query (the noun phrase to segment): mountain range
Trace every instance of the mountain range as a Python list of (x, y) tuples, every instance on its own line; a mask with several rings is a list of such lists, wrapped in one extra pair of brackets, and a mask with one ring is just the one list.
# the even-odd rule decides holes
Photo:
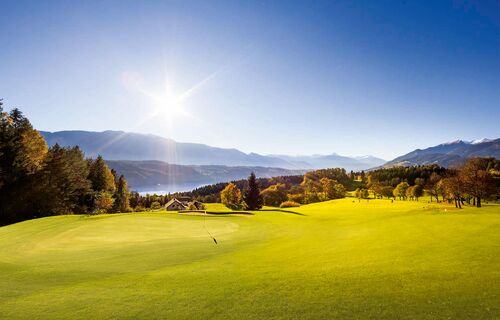
[(373, 156), (349, 157), (340, 155), (333, 153), (329, 155), (294, 156), (284, 155), (271, 155), (272, 157), (284, 160), (298, 168), (311, 169), (316, 169), (337, 167), (341, 167), (347, 170), (352, 170), (357, 171), (364, 170), (384, 164), (387, 161)]
[(419, 165), (436, 164), (446, 167), (461, 165), (468, 159), (474, 157), (494, 157), (500, 160), (500, 139), (492, 140), (488, 139), (469, 141), (458, 140), (441, 144), (436, 146), (423, 149), (417, 149), (411, 152), (396, 158), (386, 163), (382, 167), (407, 166)]
[(324, 168), (339, 167), (356, 171), (390, 167), (435, 164), (447, 167), (463, 164), (468, 158), (479, 156), (500, 158), (500, 139), (491, 140), (487, 139), (475, 140), (470, 142), (458, 140), (423, 149), (418, 149), (387, 162), (382, 159), (371, 156), (359, 157), (349, 157), (336, 154), (303, 156), (275, 155), (262, 155), (254, 153), (245, 153), (236, 149), (218, 148), (202, 144), (177, 142), (173, 140), (153, 135), (113, 131), (96, 132), (84, 131), (66, 131), (52, 132), (40, 131), (50, 146), (57, 144), (64, 146), (79, 146), (88, 157), (103, 156), (111, 168), (124, 175), (134, 190), (157, 190), (180, 191), (189, 190), (202, 185), (245, 178), (252, 170), (260, 177), (303, 174), (306, 170)]
[(77, 145), (90, 157), (102, 156), (107, 160), (159, 160), (170, 164), (187, 165), (213, 165), (236, 166), (255, 166), (291, 169), (315, 169), (329, 167), (342, 167), (348, 170), (362, 170), (381, 165), (387, 161), (370, 156), (364, 157), (348, 157), (335, 154), (327, 155), (301, 156), (267, 155), (262, 155), (254, 153), (245, 153), (236, 149), (230, 149), (214, 147), (202, 144), (177, 142), (171, 139), (148, 134), (142, 134), (117, 131), (92, 132), (88, 131), (66, 131), (52, 132), (40, 131), (50, 147), (57, 143), (63, 146), (72, 146)]
[(221, 182), (244, 179), (247, 178), (252, 171), (259, 177), (263, 177), (268, 178), (277, 176), (292, 175), (299, 175), (305, 173), (305, 170), (293, 170), (277, 168), (249, 166), (199, 165), (183, 165), (169, 164), (161, 161), (151, 160), (134, 161), (128, 160), (108, 160), (107, 164), (119, 174), (124, 174), (132, 190), (141, 191), (186, 191), (191, 190), (199, 186)]

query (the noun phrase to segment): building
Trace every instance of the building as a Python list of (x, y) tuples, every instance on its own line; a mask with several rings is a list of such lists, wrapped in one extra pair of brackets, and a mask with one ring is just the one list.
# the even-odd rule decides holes
[(194, 200), (193, 202), (192, 199), (188, 197), (178, 197), (172, 199), (168, 202), (165, 205), (165, 209), (168, 211), (177, 211), (186, 210), (192, 205), (193, 205), (199, 210), (203, 208), (203, 204), (201, 202)]

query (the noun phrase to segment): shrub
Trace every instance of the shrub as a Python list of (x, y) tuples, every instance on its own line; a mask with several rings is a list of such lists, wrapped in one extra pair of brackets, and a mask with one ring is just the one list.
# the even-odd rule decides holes
[(292, 202), (301, 203), (305, 203), (305, 197), (303, 193), (300, 193), (296, 194), (288, 194), (288, 200)]
[(226, 207), (232, 210), (242, 210), (243, 206), (241, 204), (237, 204), (230, 203), (226, 204)]
[(156, 202), (151, 203), (151, 210), (157, 210), (161, 209), (161, 204), (159, 202), (155, 201)]
[(280, 208), (285, 208), (296, 207), (300, 207), (300, 204), (296, 202), (292, 201), (283, 201), (285, 202), (281, 203)]
[(134, 211), (137, 212), (144, 212), (148, 210), (144, 207), (139, 205), (140, 206), (135, 207)]
[(88, 214), (91, 215), (106, 214), (107, 212), (107, 211), (103, 209), (95, 209)]
[(112, 208), (114, 203), (114, 200), (111, 194), (107, 192), (99, 192), (95, 194), (94, 204), (95, 210), (93, 211), (100, 213), (105, 213), (111, 211)]
[(318, 192), (306, 192), (304, 195), (304, 199), (305, 203), (310, 204), (308, 203), (313, 203), (320, 202), (321, 200)]

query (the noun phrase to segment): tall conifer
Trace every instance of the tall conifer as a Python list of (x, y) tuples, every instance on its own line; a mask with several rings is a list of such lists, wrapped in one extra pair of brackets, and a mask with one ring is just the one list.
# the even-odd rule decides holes
[(254, 172), (251, 172), (247, 182), (247, 185), (245, 190), (243, 199), (245, 203), (245, 210), (257, 210), (262, 208), (262, 202), (263, 204), (262, 198), (260, 194), (260, 190)]

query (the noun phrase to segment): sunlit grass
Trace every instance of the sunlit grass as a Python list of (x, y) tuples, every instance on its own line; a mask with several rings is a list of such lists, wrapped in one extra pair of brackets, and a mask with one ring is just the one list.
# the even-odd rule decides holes
[[(384, 318), (391, 319), (491, 319), (500, 317), (500, 205), (456, 210), (450, 206), (416, 202), (379, 200), (361, 201), (349, 198), (293, 208), (289, 212), (263, 211), (250, 216), (190, 216), (164, 212), (93, 216), (61, 216), (28, 221), (0, 228), (0, 318), (50, 319), (65, 318), (94, 319), (98, 318), (239, 319), (343, 318), (348, 319)], [(226, 210), (222, 205), (209, 205), (208, 210)], [(213, 242), (208, 233), (216, 237), (218, 244)]]

